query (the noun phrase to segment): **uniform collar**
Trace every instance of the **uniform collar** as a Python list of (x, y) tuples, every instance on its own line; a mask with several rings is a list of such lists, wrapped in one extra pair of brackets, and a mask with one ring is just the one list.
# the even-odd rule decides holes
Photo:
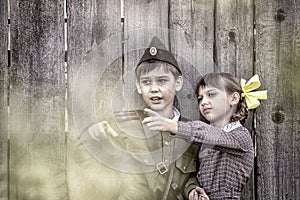
[(173, 116), (172, 120), (177, 121), (179, 121), (180, 117), (180, 113), (178, 109), (174, 107), (173, 108), (174, 118)]
[(226, 131), (224, 132), (229, 132), (237, 128), (242, 126), (240, 122), (238, 121), (234, 121), (236, 122), (232, 122), (223, 127), (222, 130)]

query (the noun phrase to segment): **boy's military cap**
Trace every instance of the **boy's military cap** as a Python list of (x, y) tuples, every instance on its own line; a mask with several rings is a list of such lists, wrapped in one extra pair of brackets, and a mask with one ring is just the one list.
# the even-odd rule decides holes
[(173, 66), (181, 73), (181, 71), (175, 58), (171, 52), (167, 50), (167, 49), (165, 46), (157, 36), (153, 37), (151, 42), (138, 63), (137, 65), (138, 67), (141, 63), (149, 61), (154, 61), (154, 60), (166, 62), (172, 65)]

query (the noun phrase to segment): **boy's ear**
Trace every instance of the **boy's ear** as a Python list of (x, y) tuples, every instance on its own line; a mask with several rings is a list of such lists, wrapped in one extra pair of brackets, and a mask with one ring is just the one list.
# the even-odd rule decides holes
[(140, 94), (142, 94), (141, 88), (139, 82), (136, 80), (135, 84), (137, 89), (137, 92)]
[(231, 96), (231, 100), (230, 105), (233, 106), (238, 104), (240, 99), (240, 96), (238, 92), (234, 92)]
[(181, 76), (180, 75), (177, 79), (175, 85), (176, 83), (175, 87), (176, 91), (180, 91), (183, 85), (183, 77)]

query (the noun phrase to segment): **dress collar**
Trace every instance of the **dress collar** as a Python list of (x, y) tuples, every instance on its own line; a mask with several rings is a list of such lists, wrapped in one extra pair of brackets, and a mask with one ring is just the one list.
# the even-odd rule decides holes
[(223, 127), (222, 130), (226, 131), (224, 132), (229, 132), (237, 128), (242, 126), (240, 122), (238, 121), (234, 121), (236, 122), (232, 122)]

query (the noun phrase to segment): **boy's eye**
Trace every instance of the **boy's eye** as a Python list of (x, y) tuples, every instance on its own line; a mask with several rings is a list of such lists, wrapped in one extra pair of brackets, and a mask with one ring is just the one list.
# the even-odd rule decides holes
[(147, 85), (151, 83), (151, 81), (149, 80), (142, 80), (141, 82), (142, 84)]
[(168, 81), (167, 79), (158, 79), (158, 83), (164, 83)]

